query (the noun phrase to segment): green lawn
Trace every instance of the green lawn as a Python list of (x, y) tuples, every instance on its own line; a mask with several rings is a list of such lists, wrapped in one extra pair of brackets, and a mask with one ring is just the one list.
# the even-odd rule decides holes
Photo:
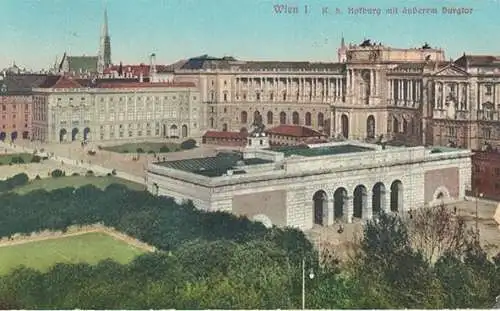
[(121, 153), (136, 153), (139, 148), (143, 150), (144, 153), (161, 153), (160, 149), (163, 147), (167, 147), (169, 151), (165, 152), (171, 152), (180, 151), (181, 149), (179, 144), (171, 143), (165, 143), (145, 142), (142, 143), (131, 143), (120, 145), (102, 147), (103, 151), (104, 150)]
[(33, 157), (33, 155), (28, 153), (15, 153), (13, 154), (6, 154), (0, 155), (0, 165), (7, 165), (11, 162), (13, 157), (20, 157), (23, 159), (24, 163), (31, 163), (31, 161)]
[(53, 178), (51, 177), (38, 180), (33, 180), (27, 185), (15, 188), (13, 191), (19, 194), (25, 194), (32, 191), (40, 189), (44, 189), (48, 191), (66, 187), (73, 187), (77, 188), (86, 185), (91, 184), (99, 188), (104, 189), (109, 185), (115, 183), (122, 184), (133, 190), (145, 190), (145, 185), (134, 183), (134, 182), (112, 176), (104, 176), (100, 177), (96, 176), (67, 176), (63, 177)]
[(57, 263), (84, 263), (95, 264), (104, 259), (112, 259), (122, 264), (126, 264), (145, 251), (118, 240), (104, 233), (88, 233), (82, 235), (63, 237), (51, 240), (37, 241), (17, 245), (0, 247), (0, 275), (6, 274), (13, 269), (22, 265), (42, 271), (46, 271), (52, 266)]

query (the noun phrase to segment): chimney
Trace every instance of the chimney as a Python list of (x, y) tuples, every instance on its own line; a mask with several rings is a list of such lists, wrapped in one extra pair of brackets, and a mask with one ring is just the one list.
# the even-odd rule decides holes
[(156, 65), (156, 57), (155, 53), (152, 53), (150, 56), (150, 73), (149, 71), (150, 82), (154, 82), (156, 78), (156, 72), (157, 74)]

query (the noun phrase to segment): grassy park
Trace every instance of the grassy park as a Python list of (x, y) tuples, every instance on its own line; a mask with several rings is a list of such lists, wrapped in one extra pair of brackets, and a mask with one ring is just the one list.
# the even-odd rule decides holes
[(105, 233), (86, 233), (84, 234), (76, 235), (38, 241), (28, 242), (22, 244), (0, 247), (0, 275), (4, 275), (13, 269), (22, 265), (42, 271), (46, 271), (52, 266), (57, 263), (84, 263), (95, 264), (105, 259), (112, 259), (122, 264), (126, 264), (145, 251), (128, 244), (126, 242), (118, 240)]
[(32, 191), (42, 189), (49, 191), (66, 187), (73, 187), (77, 188), (86, 185), (91, 184), (101, 189), (104, 189), (111, 184), (115, 183), (122, 184), (133, 190), (144, 190), (146, 186), (123, 179), (112, 176), (65, 176), (67, 177), (49, 178), (45, 178), (38, 180), (32, 180), (26, 185), (17, 187), (11, 191), (13, 191), (19, 194), (25, 194)]
[(171, 143), (163, 143), (145, 142), (142, 143), (130, 143), (119, 145), (102, 147), (102, 151), (103, 150), (120, 153), (163, 153), (180, 151), (181, 148), (179, 144)]

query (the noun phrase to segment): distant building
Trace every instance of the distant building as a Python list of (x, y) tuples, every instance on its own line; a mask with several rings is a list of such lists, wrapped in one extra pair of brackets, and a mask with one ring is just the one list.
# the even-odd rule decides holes
[(46, 75), (24, 74), (9, 74), (0, 77), (0, 112), (1, 116), (0, 123), (0, 140), (28, 139), (32, 138), (32, 88), (36, 87), (44, 82), (47, 76)]
[(489, 150), (475, 150), (472, 159), (472, 186), (471, 188), (473, 197), (482, 194), (486, 198), (497, 200), (500, 200), (500, 152)]
[(86, 140), (91, 142), (108, 141), (121, 141), (144, 140), (156, 138), (201, 138), (200, 123), (204, 115), (203, 107), (200, 102), (199, 93), (192, 83), (147, 83), (121, 79), (104, 79), (100, 80), (74, 79), (64, 76), (59, 76), (48, 79), (34, 91), (33, 128), (33, 139), (49, 142), (66, 142)]
[(270, 140), (270, 144), (274, 146), (277, 145), (283, 145), (287, 146), (323, 142), (327, 142), (327, 136), (319, 132), (304, 126), (284, 125), (279, 125), (279, 126), (269, 129), (265, 131), (268, 135)]
[(71, 56), (64, 53), (63, 57), (58, 66), (57, 70), (59, 73), (82, 78), (89, 78), (103, 75), (105, 69), (111, 66), (111, 43), (109, 33), (108, 24), (107, 9), (104, 12), (104, 22), (103, 22), (100, 40), (99, 51), (97, 56)]
[(207, 131), (202, 137), (202, 143), (207, 144), (213, 145), (230, 146), (234, 146), (241, 147), (246, 145), (247, 137), (248, 133), (244, 132), (239, 132), (217, 131)]

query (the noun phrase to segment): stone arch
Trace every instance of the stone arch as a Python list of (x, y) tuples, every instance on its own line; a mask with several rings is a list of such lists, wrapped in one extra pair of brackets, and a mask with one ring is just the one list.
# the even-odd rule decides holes
[(326, 192), (322, 190), (318, 190), (313, 196), (313, 224), (321, 225), (322, 226), (327, 225), (328, 204), (328, 200)]
[(305, 124), (306, 126), (310, 126), (312, 125), (312, 121), (311, 114), (310, 112), (306, 112), (305, 117)]
[(85, 127), (83, 133), (83, 137), (84, 141), (86, 141), (90, 138), (89, 137), (90, 132), (91, 132), (89, 127)]
[(299, 125), (299, 113), (296, 111), (295, 110), (292, 114), (292, 121), (293, 125)]
[(182, 137), (184, 138), (188, 137), (188, 127), (185, 123), (183, 126), (182, 124), (181, 131)]
[(169, 131), (169, 136), (172, 137), (179, 137), (179, 131), (177, 125), (174, 124), (170, 126)]
[(395, 180), (391, 185), (390, 211), (395, 212), (402, 212), (403, 210), (403, 185), (401, 181), (399, 180)]
[(399, 120), (395, 117), (393, 117), (393, 132), (395, 133), (399, 133)]
[(240, 121), (242, 124), (246, 124), (248, 121), (248, 113), (246, 111), (242, 111), (240, 114)]
[(348, 192), (345, 188), (341, 187), (335, 190), (334, 195), (334, 219), (336, 220), (345, 218), (347, 210), (348, 198)]
[(166, 137), (167, 135), (167, 125), (165, 124), (164, 123), (162, 128), (163, 130), (163, 136)]
[(373, 187), (372, 192), (372, 211), (373, 215), (377, 215), (378, 214), (382, 211), (386, 211), (386, 189), (385, 185), (381, 182), (377, 182)]
[(341, 119), (341, 126), (342, 136), (347, 139), (349, 136), (349, 119), (347, 115), (346, 114), (342, 114)]
[(258, 214), (252, 217), (252, 221), (256, 222), (260, 222), (261, 223), (267, 228), (271, 228), (273, 225), (271, 219), (267, 216), (263, 214)]
[(356, 218), (363, 218), (363, 214), (367, 211), (368, 206), (367, 205), (367, 190), (365, 186), (363, 185), (359, 185), (354, 189), (353, 196), (353, 217)]
[(367, 119), (367, 138), (374, 138), (375, 136), (375, 119), (373, 115), (369, 115)]
[(18, 133), (17, 131), (13, 131), (11, 134), (11, 140), (13, 141), (17, 139), (18, 137)]
[(222, 127), (222, 131), (225, 132), (229, 131), (228, 130), (228, 124), (227, 123), (223, 123)]
[(325, 122), (324, 118), (324, 114), (320, 112), (319, 112), (317, 116), (317, 126), (319, 127), (323, 127)]
[(60, 141), (61, 142), (65, 141), (67, 133), (67, 130), (64, 128), (63, 128), (59, 131), (59, 135)]
[(268, 111), (267, 114), (267, 123), (268, 125), (272, 125), (273, 123), (273, 113), (272, 111)]
[(210, 118), (209, 120), (209, 124), (210, 128), (214, 128), (214, 118)]
[(280, 113), (280, 124), (286, 124), (286, 121), (287, 117), (285, 112), (283, 111), (281, 112)]
[(73, 128), (71, 134), (71, 140), (73, 141), (77, 140), (79, 132), (79, 129), (77, 128)]

